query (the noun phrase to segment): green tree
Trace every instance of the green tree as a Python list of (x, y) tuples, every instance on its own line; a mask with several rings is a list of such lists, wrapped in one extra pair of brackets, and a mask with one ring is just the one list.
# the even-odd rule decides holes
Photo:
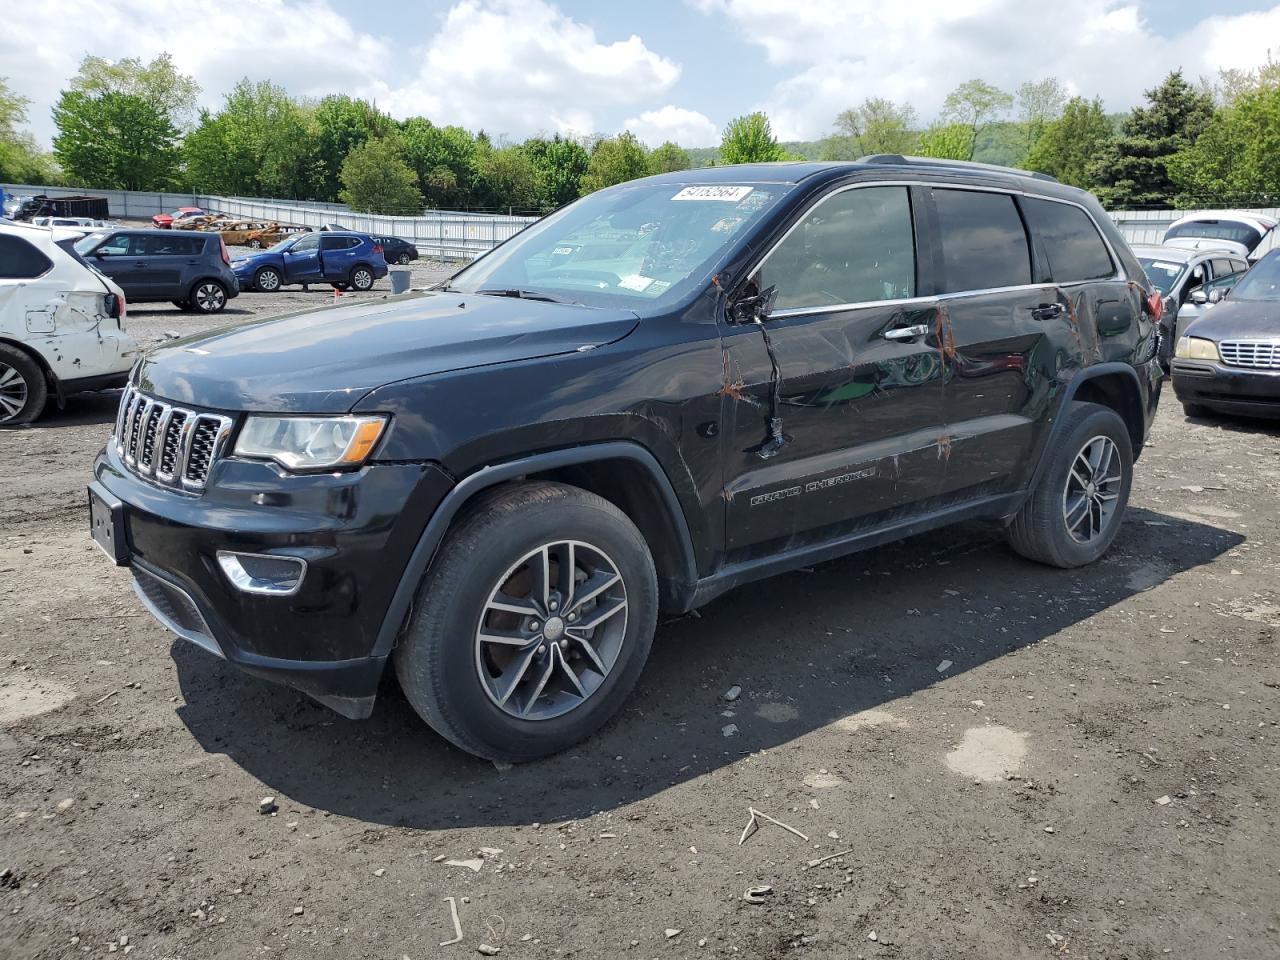
[(1047, 125), (1060, 117), (1068, 100), (1067, 88), (1055, 77), (1049, 77), (1038, 81), (1029, 81), (1020, 85), (1016, 92), (1017, 116), (1023, 128), (1023, 148), (1024, 154), (1030, 151), (1043, 133)]
[(971, 126), (961, 123), (934, 123), (920, 135), (918, 150), (920, 156), (958, 160), (969, 160), (973, 158), (975, 147), (974, 132)]
[(196, 128), (186, 137), (183, 148), (188, 178), (195, 188), (212, 192), (290, 198), (315, 198), (319, 179), (317, 155), (318, 134), (313, 115), (278, 86), (267, 81), (253, 83), (246, 78), (236, 84), (217, 113), (202, 112)]
[(688, 152), (681, 148), (675, 142), (667, 141), (651, 152), (648, 158), (648, 170), (650, 174), (655, 174), (679, 171), (690, 169), (692, 165)]
[(942, 119), (946, 126), (964, 126), (969, 132), (967, 139), (969, 147), (967, 155), (951, 159), (972, 160), (979, 136), (988, 125), (1007, 111), (1013, 105), (1013, 96), (981, 79), (974, 78), (960, 85), (947, 96), (943, 106)]
[(473, 196), (477, 205), (489, 209), (513, 212), (523, 212), (535, 209), (538, 205), (538, 182), (534, 165), (528, 154), (517, 145), (493, 147), (487, 139), (478, 143), (474, 158)]
[(180, 156), (176, 143), (178, 133), (166, 114), (140, 96), (111, 92), (92, 95), (78, 91), (63, 91), (53, 110), (53, 116), (58, 132), (53, 140), (54, 156), (72, 182), (86, 187), (133, 190), (153, 190), (171, 187), (175, 182)]
[(915, 109), (908, 104), (899, 105), (885, 98), (867, 98), (857, 107), (844, 110), (835, 119), (836, 134), (823, 143), (823, 159), (856, 159), (863, 156), (877, 154), (911, 154), (917, 149), (919, 136), (913, 129), (916, 122)]
[(1092, 187), (1089, 171), (1091, 166), (1103, 153), (1114, 134), (1112, 123), (1106, 116), (1100, 98), (1089, 101), (1078, 96), (1067, 102), (1060, 117), (1047, 123), (1033, 144), (1024, 164), (1027, 169), (1047, 173), (1068, 184), (1087, 189)]
[(401, 139), (404, 145), (406, 160), (417, 174), (420, 187), (429, 206), (435, 208), (459, 208), (473, 205), (472, 188), (476, 140), (467, 130), (456, 126), (437, 127), (424, 117), (413, 117), (401, 123)]
[(9, 87), (6, 78), (0, 76), (0, 182), (42, 184), (57, 180), (58, 171), (50, 156), (42, 152), (31, 135), (20, 127), (26, 122), (29, 99), (18, 94)]
[(77, 73), (69, 82), (69, 89), (94, 97), (108, 93), (124, 94), (140, 98), (163, 115), (178, 128), (184, 128), (192, 116), (201, 88), (192, 77), (180, 73), (166, 51), (145, 65), (139, 58), (125, 58), (114, 62), (97, 56), (84, 56)]
[(1180, 71), (1174, 71), (1158, 87), (1146, 92), (1148, 106), (1134, 108), (1123, 124), (1120, 137), (1111, 141), (1089, 170), (1096, 194), (1110, 208), (1164, 206), (1171, 203), (1178, 189), (1170, 177), (1168, 161), (1176, 154), (1193, 146), (1213, 115), (1215, 106), (1210, 95), (1193, 87), (1184, 80)]
[(755, 112), (731, 120), (723, 132), (720, 150), (720, 161), (725, 164), (772, 162), (785, 159), (786, 154), (773, 134), (770, 121), (763, 112)]
[(580, 188), (583, 195), (620, 183), (647, 176), (649, 172), (647, 151), (632, 133), (625, 131), (616, 137), (599, 140), (592, 151), (587, 171), (582, 178)]
[(1192, 145), (1168, 158), (1167, 171), (1177, 190), (1176, 202), (1181, 206), (1230, 206), (1271, 205), (1280, 195), (1280, 82), (1254, 80), (1251, 86), (1238, 91), (1228, 106), (1215, 114)]
[(539, 209), (550, 210), (578, 198), (581, 179), (588, 169), (590, 156), (584, 146), (576, 140), (557, 135), (552, 138), (536, 137), (524, 142), (520, 147), (528, 156), (534, 168), (536, 185), (536, 202)]
[(319, 199), (335, 200), (340, 186), (340, 171), (347, 155), (356, 147), (371, 139), (390, 136), (396, 129), (394, 121), (367, 101), (341, 94), (325, 96), (316, 105), (313, 116), (316, 132), (317, 190)]
[(404, 159), (402, 147), (396, 138), (369, 139), (351, 150), (342, 164), (340, 175), (342, 186), (338, 197), (355, 211), (407, 216), (420, 214), (422, 209), (422, 196), (418, 188), (416, 174)]

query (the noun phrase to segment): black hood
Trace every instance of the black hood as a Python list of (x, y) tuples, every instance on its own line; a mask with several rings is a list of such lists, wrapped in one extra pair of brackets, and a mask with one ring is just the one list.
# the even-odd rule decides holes
[(224, 410), (327, 413), (346, 412), (370, 390), (395, 381), (472, 367), (569, 353), (619, 340), (635, 328), (639, 319), (634, 313), (503, 297), (438, 293), (421, 293), (344, 307), (331, 307), (257, 321), (164, 344), (146, 355), (138, 379), (142, 391), (171, 401)]
[(1227, 299), (1205, 311), (1183, 330), (1183, 334), (1218, 341), (1238, 339), (1280, 339), (1280, 301), (1259, 301)]

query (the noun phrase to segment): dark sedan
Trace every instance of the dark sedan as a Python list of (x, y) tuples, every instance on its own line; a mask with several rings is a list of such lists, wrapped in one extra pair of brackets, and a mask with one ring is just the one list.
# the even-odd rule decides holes
[(1262, 417), (1280, 417), (1280, 250), (1267, 254), (1238, 281), (1224, 299), (1209, 313), (1195, 320), (1178, 340), (1172, 372), (1174, 390), (1189, 417), (1214, 412)]
[(375, 236), (374, 241), (382, 245), (386, 262), (404, 265), (419, 258), (419, 253), (415, 245), (400, 238), (389, 236)]

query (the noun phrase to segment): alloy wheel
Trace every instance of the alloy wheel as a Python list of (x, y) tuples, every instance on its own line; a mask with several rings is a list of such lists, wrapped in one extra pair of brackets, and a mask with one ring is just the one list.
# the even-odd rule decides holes
[(351, 285), (357, 290), (363, 291), (371, 288), (374, 282), (372, 275), (368, 270), (362, 269), (358, 269), (353, 274), (351, 280)]
[(276, 290), (280, 285), (280, 275), (273, 270), (265, 270), (257, 276), (257, 286), (264, 291), (271, 292)]
[(215, 283), (205, 283), (197, 287), (194, 299), (195, 304), (201, 312), (209, 313), (216, 312), (224, 307), (226, 300), (226, 293), (220, 285)]
[(529, 552), (507, 571), (490, 593), (476, 631), (476, 665), (480, 681), (491, 701), (508, 715), (524, 720), (545, 720), (562, 716), (583, 704), (602, 687), (619, 657), (626, 631), (628, 608), (626, 586), (615, 562), (597, 546), (570, 540), (547, 543)]
[(1099, 537), (1109, 525), (1117, 507), (1123, 481), (1123, 469), (1116, 445), (1108, 436), (1096, 436), (1085, 443), (1072, 462), (1063, 496), (1062, 516), (1069, 535), (1078, 543), (1086, 544)]
[(0, 360), (0, 422), (10, 420), (19, 414), (27, 403), (29, 392), (28, 385), (21, 372)]

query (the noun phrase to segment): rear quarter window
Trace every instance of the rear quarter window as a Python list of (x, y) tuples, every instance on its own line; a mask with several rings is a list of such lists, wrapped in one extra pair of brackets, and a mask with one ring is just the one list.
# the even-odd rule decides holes
[(42, 252), (26, 240), (16, 236), (0, 234), (0, 279), (32, 279), (42, 275), (52, 268), (52, 261)]
[(953, 189), (933, 189), (932, 194), (938, 218), (938, 229), (942, 255), (942, 293), (955, 293), (1031, 284), (1031, 260), (1026, 231), (1012, 196), (1007, 194)]
[(1059, 284), (1104, 279), (1115, 276), (1116, 269), (1105, 243), (1092, 219), (1082, 208), (1069, 204), (1025, 197), (1022, 202), (1028, 226), (1039, 240), (1046, 259), (1052, 281)]

